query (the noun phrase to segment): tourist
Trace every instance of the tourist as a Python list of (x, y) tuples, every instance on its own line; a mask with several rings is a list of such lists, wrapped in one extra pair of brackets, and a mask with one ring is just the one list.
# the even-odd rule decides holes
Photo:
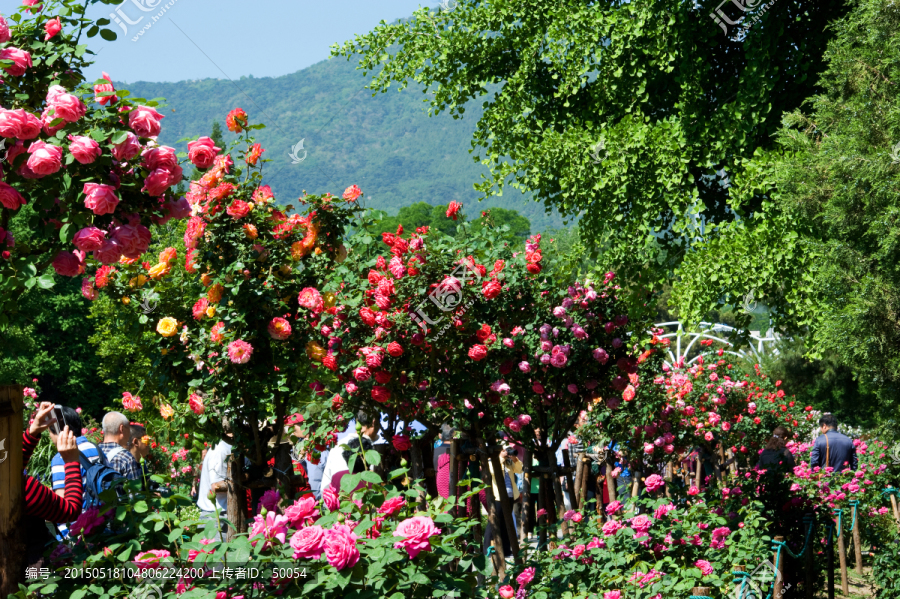
[[(351, 458), (356, 457), (352, 467), (352, 473), (355, 474), (365, 471), (366, 467), (363, 454), (368, 451), (373, 449), (373, 445), (370, 439), (365, 436), (361, 437), (355, 437), (346, 442), (342, 454), (343, 462), (348, 464), (348, 468), (344, 470), (334, 473), (330, 481), (330, 485), (336, 490), (340, 490), (341, 481), (345, 475), (350, 474), (350, 464)], [(354, 490), (363, 487), (366, 483), (361, 481)]]
[[(509, 444), (500, 452), (499, 457), (506, 490), (510, 502), (520, 501), (520, 495), (518, 487), (513, 483), (514, 475), (523, 470), (522, 462), (518, 459), (518, 450)], [(492, 460), (488, 461), (493, 492), (494, 506), (498, 519), (504, 554), (507, 558), (512, 556), (511, 541), (507, 529), (505, 517), (503, 513), (497, 481)], [(490, 524), (485, 532), (488, 539), (492, 533)], [(513, 523), (513, 529), (517, 530), (515, 515), (512, 513)]]
[(118, 411), (106, 413), (102, 421), (103, 441), (98, 448), (103, 452), (111, 468), (128, 480), (137, 480), (141, 478), (141, 472), (139, 464), (130, 451), (131, 429), (129, 419)]
[(855, 447), (851, 439), (837, 431), (838, 423), (835, 417), (831, 414), (825, 414), (819, 419), (820, 431), (821, 435), (816, 439), (811, 454), (810, 466), (814, 468), (818, 467), (822, 469), (830, 468), (835, 472), (839, 472), (849, 468), (856, 470), (858, 465)]
[[(65, 462), (61, 454), (57, 453), (51, 460), (51, 485), (53, 490), (58, 496), (63, 497), (65, 490)], [(61, 426), (67, 426), (76, 434), (83, 430), (82, 422), (79, 414), (73, 408), (66, 406), (61, 406), (62, 413), (65, 421)], [(91, 463), (96, 463), (99, 459), (99, 450), (96, 445), (80, 434), (76, 439), (78, 448)], [(55, 444), (57, 440), (57, 434), (48, 429), (51, 441)], [(82, 480), (86, 472), (82, 466)]]
[(140, 423), (132, 422), (130, 425), (130, 431), (131, 435), (129, 445), (129, 451), (137, 462), (142, 480), (143, 480), (152, 487), (159, 487), (155, 483), (151, 483), (148, 478), (146, 459), (150, 453), (150, 448), (145, 426)]
[(792, 471), (796, 464), (792, 452), (786, 448), (786, 439), (790, 438), (786, 428), (782, 426), (777, 426), (773, 432), (758, 460), (757, 468), (773, 469), (782, 464), (787, 468)]
[[(339, 447), (346, 444), (352, 439), (361, 435), (368, 438), (373, 442), (377, 440), (379, 434), (380, 424), (377, 414), (370, 414), (363, 410), (359, 410), (356, 420), (359, 433), (350, 426), (350, 431), (338, 444)], [(344, 451), (335, 449), (330, 452), (322, 476), (322, 486), (330, 483), (336, 473), (348, 470), (348, 465), (343, 456)]]
[(315, 463), (311, 460), (302, 458), (301, 446), (307, 435), (303, 432), (301, 425), (304, 420), (302, 414), (296, 413), (286, 418), (286, 425), (293, 428), (289, 433), (297, 438), (297, 442), (291, 447), (291, 455), (294, 473), (296, 475), (301, 475), (308, 481), (302, 489), (295, 488), (295, 492), (309, 490), (317, 500), (321, 499), (321, 489), (322, 477), (329, 452), (325, 451), (321, 452), (320, 457)]
[[(201, 519), (206, 520), (211, 526), (215, 526), (217, 511), (220, 515), (227, 511), (227, 486), (226, 481), (228, 473), (227, 463), (233, 447), (223, 439), (212, 449), (208, 451), (203, 460), (198, 488), (198, 494), (197, 505), (201, 512)], [(223, 541), (224, 525), (214, 538)]]
[[(37, 479), (29, 475), (24, 475), (24, 511), (21, 525), (25, 531), (27, 559), (27, 566), (35, 567), (43, 565), (43, 553), (47, 544), (54, 541), (44, 521), (63, 523), (74, 521), (81, 514), (83, 494), (82, 472), (79, 463), (79, 453), (76, 438), (68, 426), (64, 426), (58, 435), (54, 435), (57, 449), (64, 463), (65, 492), (61, 498)], [(23, 435), (23, 464), (27, 464), (33, 452), (40, 440), (40, 436), (49, 426), (54, 404), (42, 401), (28, 429)]]

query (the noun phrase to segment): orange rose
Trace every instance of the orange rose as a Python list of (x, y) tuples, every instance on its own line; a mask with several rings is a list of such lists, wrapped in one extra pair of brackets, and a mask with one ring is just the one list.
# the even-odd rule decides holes
[(220, 303), (224, 289), (222, 285), (218, 283), (216, 283), (209, 288), (207, 292), (207, 298), (210, 303), (215, 304)]

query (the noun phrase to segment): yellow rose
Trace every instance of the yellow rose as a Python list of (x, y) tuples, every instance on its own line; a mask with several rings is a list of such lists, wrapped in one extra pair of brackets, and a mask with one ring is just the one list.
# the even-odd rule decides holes
[(306, 346), (306, 352), (309, 359), (316, 362), (321, 362), (326, 354), (326, 352), (324, 348), (318, 344), (312, 341), (310, 341)]
[(178, 326), (177, 320), (171, 317), (164, 317), (159, 322), (156, 328), (157, 332), (164, 337), (170, 337), (176, 334)]
[(336, 297), (334, 293), (330, 292), (323, 293), (323, 299), (325, 308), (333, 308), (336, 304)]
[(212, 318), (215, 314), (216, 313), (216, 309), (214, 305), (212, 305), (207, 307), (206, 313), (207, 317), (208, 317)]
[(163, 404), (160, 408), (160, 413), (162, 417), (166, 420), (170, 419), (174, 416), (175, 412), (171, 405), (167, 404)]
[(158, 280), (167, 275), (171, 270), (171, 264), (164, 262), (160, 262), (151, 268), (148, 274), (151, 279)]
[(124, 305), (126, 305), (130, 304), (130, 300), (131, 301), (129, 297), (123, 297), (121, 300)]

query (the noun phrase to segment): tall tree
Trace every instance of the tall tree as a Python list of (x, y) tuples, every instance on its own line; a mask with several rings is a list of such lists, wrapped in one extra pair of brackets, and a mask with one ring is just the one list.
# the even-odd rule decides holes
[[(370, 87), (383, 92), (396, 80), (402, 89), (411, 79), (425, 85), (432, 113), (448, 110), (456, 118), (462, 117), (471, 101), (480, 100), (485, 107), (471, 143), (477, 159), (490, 167), (490, 176), (476, 186), (484, 195), (500, 194), (505, 184), (534, 192), (535, 198), (567, 215), (582, 214), (581, 234), (603, 250), (598, 267), (616, 266), (623, 284), (657, 282), (667, 278), (696, 237), (714, 230), (716, 224), (750, 216), (761, 207), (761, 198), (737, 199), (726, 187), (757, 149), (771, 147), (782, 113), (794, 109), (815, 90), (814, 83), (830, 33), (826, 25), (844, 12), (844, 0), (777, 2), (746, 9), (745, 23), (756, 20), (751, 29), (723, 31), (713, 18), (714, 2), (640, 1), (622, 3), (570, 0), (463, 0), (438, 10), (420, 9), (409, 20), (380, 26), (332, 51), (349, 59), (361, 53), (360, 69), (377, 72)], [(738, 15), (721, 11), (732, 22)]]
[(773, 308), (773, 315), (780, 323), (811, 330), (807, 338), (814, 354), (837, 354), (858, 372), (865, 372), (884, 396), (897, 397), (900, 374), (900, 214), (900, 33), (900, 8), (886, 0), (858, 0), (851, 12), (833, 27), (837, 34), (825, 55), (827, 67), (820, 79), (823, 92), (811, 98), (807, 109), (789, 112), (777, 134), (778, 148), (751, 161), (731, 192), (738, 197), (763, 197), (764, 210), (758, 217), (732, 224), (688, 256), (675, 289), (674, 299), (696, 316), (718, 301), (753, 291)]

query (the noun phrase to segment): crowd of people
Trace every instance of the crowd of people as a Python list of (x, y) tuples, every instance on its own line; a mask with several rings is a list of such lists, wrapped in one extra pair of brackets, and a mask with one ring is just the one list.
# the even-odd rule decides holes
[[(145, 486), (149, 477), (145, 469), (150, 449), (146, 427), (131, 421), (121, 412), (110, 411), (102, 419), (102, 442), (97, 445), (84, 436), (80, 414), (71, 408), (44, 402), (39, 405), (23, 437), (24, 461), (26, 465), (45, 430), (58, 450), (50, 462), (50, 486), (45, 486), (39, 477), (24, 474), (25, 501), (24, 524), (28, 533), (28, 567), (42, 567), (46, 546), (67, 536), (69, 527), (93, 501), (92, 485), (96, 485), (96, 468), (106, 468), (115, 474), (111, 484), (121, 486), (121, 480), (142, 480)], [(295, 439), (291, 450), (294, 495), (310, 495), (319, 500), (327, 486), (340, 489), (343, 476), (366, 469), (365, 453), (383, 442), (379, 415), (360, 411), (332, 448), (323, 452), (318, 460), (310, 460), (301, 448), (304, 436), (301, 415), (296, 414), (286, 419), (284, 432)], [(534, 476), (526, 489), (523, 447), (505, 438), (499, 455), (502, 475), (496, 476), (490, 463), (494, 499), (504, 552), (511, 556), (511, 544), (500, 503), (500, 491), (496, 481), (502, 480), (513, 507), (513, 529), (519, 538), (528, 538), (534, 531), (540, 476)], [(224, 538), (232, 445), (224, 438), (202, 452), (202, 461), (194, 487), (196, 505), (206, 526), (219, 527), (218, 538)], [(826, 414), (819, 419), (820, 429), (810, 456), (810, 466), (826, 472), (838, 472), (858, 466), (853, 440), (838, 432), (838, 422), (832, 414)], [(612, 466), (616, 482), (616, 496), (630, 495), (633, 475), (626, 460), (621, 459), (618, 444), (612, 441), (605, 448), (616, 460), (587, 463), (586, 498), (588, 509), (601, 509), (611, 502), (605, 469)], [(445, 423), (435, 443), (431, 464), (438, 494), (450, 497), (451, 442), (462, 435)], [(757, 467), (763, 469), (784, 468), (791, 471), (795, 466), (795, 459), (787, 444), (792, 435), (784, 426), (775, 429), (758, 459)], [(563, 465), (570, 438), (563, 441), (557, 454), (558, 466)], [(567, 477), (560, 476), (564, 499), (568, 503)], [(485, 530), (485, 551), (489, 550), (489, 540), (492, 530)], [(260, 507), (248, 501), (249, 516)], [(61, 416), (62, 420), (55, 428), (49, 425)], [(483, 507), (489, 507), (482, 492)], [(52, 413), (55, 407), (59, 409), (55, 418)], [(523, 501), (527, 493), (532, 501)], [(523, 513), (527, 504), (531, 513)]]

